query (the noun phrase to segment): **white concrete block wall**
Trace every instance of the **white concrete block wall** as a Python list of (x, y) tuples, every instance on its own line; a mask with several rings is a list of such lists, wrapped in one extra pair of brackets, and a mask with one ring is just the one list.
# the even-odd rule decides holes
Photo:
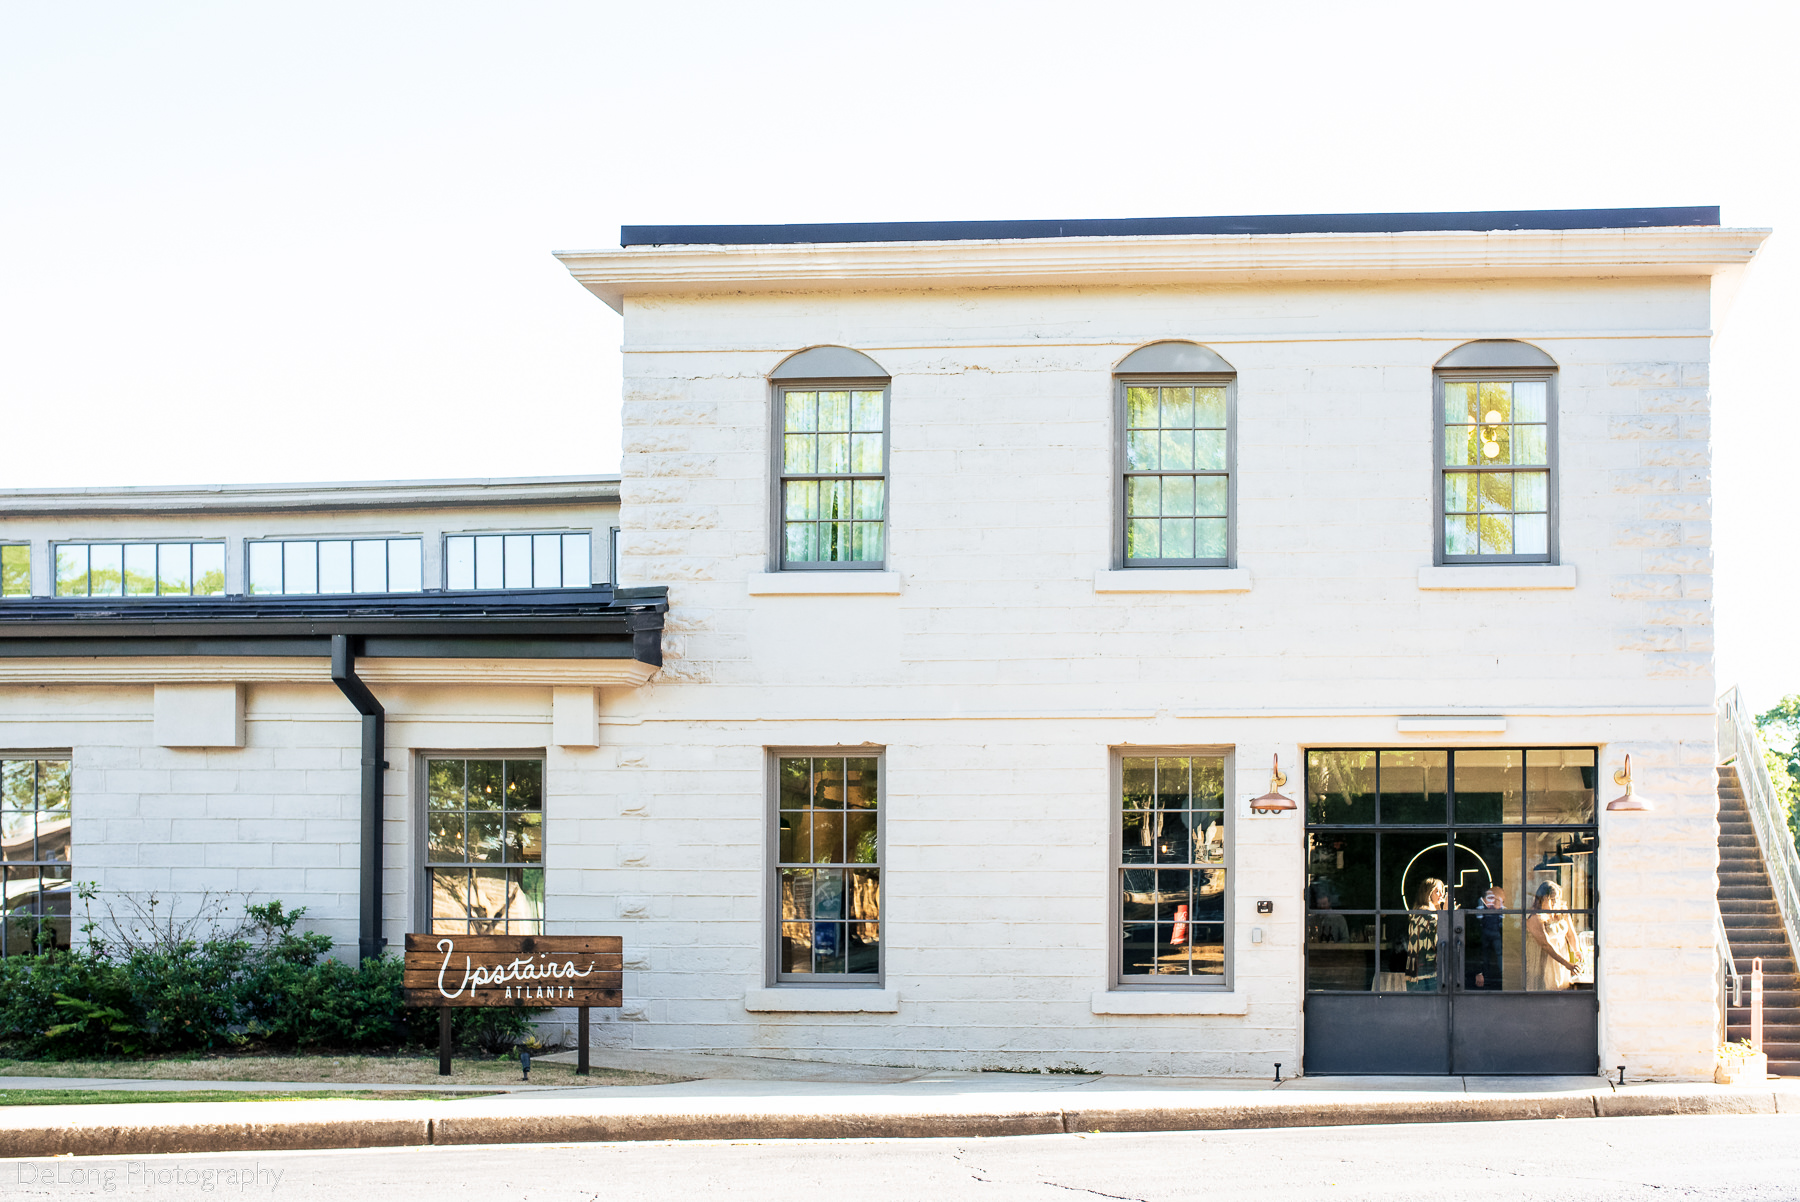
[[(1626, 751), (1657, 812), (1604, 816), (1601, 831), (1602, 1060), (1648, 1076), (1710, 1072), (1712, 903), (1715, 877), (1705, 282), (1643, 279), (799, 295), (628, 303), (622, 583), (670, 585), (664, 672), (643, 688), (601, 690), (598, 748), (555, 746), (551, 688), (379, 687), (388, 712), (386, 932), (393, 945), (419, 918), (416, 763), (422, 751), (543, 751), (547, 766), (546, 874), (551, 931), (623, 935), (628, 1006), (600, 1023), (600, 1042), (924, 1065), (1260, 1075), (1301, 1061), (1302, 818), (1247, 816), (1277, 751), (1300, 798), (1307, 745), (1599, 745), (1602, 788)], [(329, 685), (249, 685), (243, 749), (175, 750), (152, 744), (150, 687), (64, 686), (0, 691), (4, 746), (75, 749), (77, 876), (122, 889), (243, 888), (301, 905), (347, 950), (356, 940), (358, 723)], [(1232, 975), (1243, 1015), (1101, 1015), (1091, 1001), (1110, 981), (1109, 755), (1129, 745), (1234, 747)], [(765, 769), (770, 748), (869, 744), (886, 750), (886, 982), (901, 998), (896, 1013), (747, 1012), (743, 995), (766, 985)], [(1574, 590), (1426, 592), (1417, 580), (1432, 548), (1432, 362), (1474, 337), (1523, 337), (1559, 360), (1561, 560), (1578, 571)], [(1254, 587), (1236, 594), (1096, 594), (1112, 550), (1112, 365), (1138, 345), (1170, 336), (1207, 343), (1238, 368), (1238, 556)], [(905, 581), (898, 596), (749, 596), (746, 579), (769, 568), (770, 370), (792, 351), (825, 342), (856, 346), (893, 372), (890, 564)], [(1505, 714), (1504, 736), (1400, 736), (1397, 716), (1459, 711)]]
[[(1632, 750), (1640, 790), (1658, 796), (1658, 812), (1603, 819), (1603, 1057), (1641, 1074), (1703, 1075), (1717, 1021), (1709, 971), (1717, 838), (1713, 802), (1704, 280), (1574, 280), (1191, 289), (869, 293), (627, 301), (623, 580), (671, 585), (668, 664), (656, 683), (609, 705), (601, 741), (630, 730), (655, 817), (630, 835), (644, 853), (619, 904), (652, 968), (627, 982), (645, 1006), (637, 1043), (951, 1065), (1260, 1073), (1299, 1061), (1301, 820), (1243, 818), (1235, 831), (1235, 986), (1251, 997), (1245, 1016), (1095, 1016), (1088, 999), (1108, 981), (1107, 749), (1126, 744), (1236, 746), (1239, 801), (1266, 789), (1268, 751), (1280, 748), (1298, 794), (1304, 745), (1598, 744), (1605, 777)], [(740, 993), (763, 984), (761, 825), (765, 748), (867, 741), (887, 748), (887, 981), (903, 998), (897, 1015), (749, 1015)], [(1547, 349), (1559, 366), (1561, 562), (1577, 568), (1576, 589), (1501, 593), (1420, 590), (1432, 546), (1432, 363), (1475, 337), (1519, 337)], [(1238, 561), (1255, 579), (1248, 594), (1096, 595), (1091, 581), (1112, 554), (1112, 365), (1137, 345), (1172, 336), (1206, 343), (1238, 369)], [(748, 597), (744, 580), (769, 566), (770, 370), (794, 349), (849, 344), (893, 373), (889, 565), (905, 579), (898, 597)], [(1506, 736), (1425, 740), (1396, 734), (1397, 716), (1450, 710), (1507, 714)], [(675, 803), (712, 814), (704, 844), (667, 812)], [(1276, 900), (1276, 914), (1255, 919), (1256, 898)]]

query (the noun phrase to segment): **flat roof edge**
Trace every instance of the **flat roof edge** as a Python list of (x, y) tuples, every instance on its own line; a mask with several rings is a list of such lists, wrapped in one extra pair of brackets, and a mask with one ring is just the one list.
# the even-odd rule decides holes
[(407, 508), (441, 506), (493, 506), (618, 500), (621, 476), (605, 475), (324, 482), (25, 488), (0, 490), (0, 515), (13, 517), (145, 512), (251, 512)]
[(630, 225), (621, 227), (621, 247), (665, 245), (769, 245), (815, 243), (860, 243), (1106, 237), (1328, 233), (1479, 232), (1502, 230), (1580, 230), (1651, 227), (1719, 226), (1719, 206), (1403, 213), (1313, 214), (1051, 220), (941, 221), (794, 224)]

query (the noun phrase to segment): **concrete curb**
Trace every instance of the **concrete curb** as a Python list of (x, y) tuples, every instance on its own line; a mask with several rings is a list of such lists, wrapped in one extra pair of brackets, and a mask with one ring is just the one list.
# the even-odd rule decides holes
[(1119, 1105), (990, 1107), (942, 1106), (922, 1098), (879, 1109), (810, 1105), (755, 1109), (724, 1102), (709, 1105), (669, 1101), (645, 1107), (594, 1106), (549, 1108), (550, 1098), (528, 1109), (479, 1107), (471, 1103), (302, 1101), (250, 1103), (210, 1102), (12, 1108), (0, 1114), (0, 1158), (373, 1148), (407, 1146), (735, 1139), (968, 1138), (1098, 1132), (1143, 1132), (1712, 1114), (1721, 1115), (1800, 1113), (1800, 1094), (1768, 1090), (1650, 1088), (1621, 1094), (1310, 1096), (1231, 1095), (1200, 1102), (1176, 1098), (1163, 1105), (1141, 1095)]

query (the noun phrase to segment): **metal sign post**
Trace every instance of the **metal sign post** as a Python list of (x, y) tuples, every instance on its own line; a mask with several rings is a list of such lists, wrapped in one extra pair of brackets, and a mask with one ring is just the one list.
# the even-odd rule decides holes
[(402, 993), (407, 1006), (436, 1006), (440, 1011), (439, 1075), (451, 1074), (452, 1030), (451, 1006), (575, 1007), (579, 1010), (577, 1074), (589, 1075), (589, 1008), (595, 1006), (616, 1008), (622, 1005), (622, 940), (615, 936), (532, 936), (407, 934)]

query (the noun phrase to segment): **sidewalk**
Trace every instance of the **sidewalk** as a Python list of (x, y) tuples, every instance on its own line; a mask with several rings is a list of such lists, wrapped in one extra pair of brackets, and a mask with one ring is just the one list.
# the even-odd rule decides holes
[[(709, 1139), (952, 1137), (1612, 1117), (1679, 1114), (1800, 1114), (1800, 1080), (1773, 1080), (1755, 1087), (1633, 1082), (1621, 1087), (1603, 1078), (1291, 1078), (1283, 1081), (1205, 1078), (1157, 1078), (957, 1072), (679, 1054), (595, 1051), (595, 1065), (696, 1077), (673, 1084), (603, 1088), (508, 1087), (515, 1092), (475, 1098), (397, 1101), (332, 1099), (279, 1101), (0, 1107), (0, 1156), (115, 1155), (427, 1145)], [(0, 1078), (0, 1088), (267, 1089), (371, 1089), (408, 1087), (305, 1083), (134, 1081)]]

